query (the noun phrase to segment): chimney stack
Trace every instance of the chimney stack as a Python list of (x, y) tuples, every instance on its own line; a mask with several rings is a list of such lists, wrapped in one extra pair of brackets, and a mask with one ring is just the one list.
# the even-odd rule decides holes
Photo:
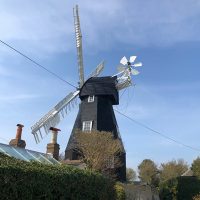
[(17, 128), (16, 137), (15, 139), (11, 139), (11, 141), (9, 143), (10, 146), (16, 147), (25, 148), (26, 144), (26, 142), (25, 141), (21, 139), (22, 134), (22, 130), (24, 126), (25, 125), (19, 124), (17, 124)]
[(52, 154), (53, 158), (55, 158), (57, 161), (59, 158), (59, 152), (60, 146), (61, 145), (57, 144), (57, 137), (58, 131), (62, 131), (61, 130), (53, 127), (50, 127), (49, 131), (50, 130), (52, 131), (51, 142), (52, 143), (47, 144), (47, 153), (48, 153)]
[(21, 140), (22, 130), (22, 128), (25, 126), (21, 124), (17, 124), (17, 128), (18, 126), (16, 134), (16, 139)]

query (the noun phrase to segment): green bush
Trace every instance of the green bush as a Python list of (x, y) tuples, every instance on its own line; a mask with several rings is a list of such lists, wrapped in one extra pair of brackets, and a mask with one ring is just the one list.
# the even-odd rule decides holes
[(189, 177), (185, 176), (181, 177), (180, 177), (172, 179), (163, 183), (160, 187), (160, 199), (163, 200), (187, 200), (192, 199), (193, 196), (197, 195), (200, 191), (200, 180), (196, 177)]
[(115, 199), (115, 194), (114, 185), (112, 181), (104, 177), (100, 174), (86, 170), (81, 170), (76, 168), (70, 167), (63, 165), (59, 165), (55, 166), (33, 162), (27, 162), (19, 160), (0, 154), (0, 199), (11, 200), (17, 199), (24, 200), (64, 200), (111, 200)]
[(176, 196), (177, 194), (177, 190), (178, 180), (176, 178), (166, 181), (160, 185), (159, 189), (160, 191), (160, 199), (163, 200), (177, 200)]
[(126, 198), (124, 186), (120, 183), (116, 183), (115, 187), (116, 195), (116, 200), (125, 200)]
[(177, 191), (178, 191), (177, 195), (177, 199), (184, 200), (192, 199), (193, 196), (197, 195), (200, 191), (200, 180), (196, 177), (178, 177), (178, 184)]

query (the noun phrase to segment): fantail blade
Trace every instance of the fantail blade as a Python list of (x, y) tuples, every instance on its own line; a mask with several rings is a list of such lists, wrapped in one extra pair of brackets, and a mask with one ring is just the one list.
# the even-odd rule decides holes
[(138, 75), (139, 73), (140, 72), (134, 69), (131, 69), (132, 76), (133, 75)]
[(126, 65), (128, 62), (127, 58), (124, 56), (120, 61), (121, 64)]
[(126, 69), (124, 66), (121, 65), (117, 67), (118, 72), (122, 72), (123, 71)]
[(134, 62), (137, 57), (138, 56), (130, 56), (130, 60), (129, 60), (132, 64)]
[(142, 63), (140, 62), (138, 63), (136, 63), (131, 66), (135, 67), (141, 67), (142, 65)]

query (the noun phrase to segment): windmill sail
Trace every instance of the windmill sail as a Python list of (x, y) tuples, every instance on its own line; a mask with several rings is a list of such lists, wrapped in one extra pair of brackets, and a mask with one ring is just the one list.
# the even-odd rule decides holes
[(92, 77), (96, 77), (101, 73), (104, 68), (104, 61), (102, 61), (96, 68), (89, 76), (88, 78)]
[(81, 88), (84, 83), (84, 71), (83, 62), (82, 45), (82, 37), (80, 25), (80, 21), (78, 11), (78, 5), (75, 5), (77, 6), (73, 9), (74, 17), (74, 22), (75, 30), (76, 42), (77, 52), (78, 64), (79, 80), (80, 84), (79, 87)]
[(71, 106), (75, 105), (74, 104), (74, 101), (77, 96), (78, 96), (79, 92), (80, 91), (74, 91), (76, 92), (72, 92), (69, 94), (62, 100), (51, 110), (43, 117), (31, 127), (32, 131), (32, 133), (34, 136), (36, 143), (40, 142), (39, 136), (41, 139), (43, 138), (42, 133), (42, 128), (44, 128), (45, 133), (48, 134), (50, 126), (55, 127), (67, 113), (69, 109), (70, 112)]
[[(64, 118), (68, 111), (70, 111), (73, 106), (75, 102), (75, 100), (78, 95), (80, 91), (79, 90), (69, 94), (61, 101), (51, 110), (43, 117), (31, 127), (36, 143), (40, 142), (40, 139), (44, 138), (43, 137), (42, 130), (44, 129), (45, 133), (48, 134), (50, 126), (54, 127), (58, 125), (62, 118)], [(82, 37), (80, 25), (80, 21), (78, 11), (78, 6), (76, 5), (77, 6), (73, 9), (74, 19), (74, 23), (76, 40), (77, 54), (78, 62), (79, 82), (79, 88), (83, 87), (84, 81), (84, 69), (83, 64), (82, 43)], [(100, 74), (104, 67), (104, 62), (101, 62), (92, 73), (89, 77), (96, 77)]]

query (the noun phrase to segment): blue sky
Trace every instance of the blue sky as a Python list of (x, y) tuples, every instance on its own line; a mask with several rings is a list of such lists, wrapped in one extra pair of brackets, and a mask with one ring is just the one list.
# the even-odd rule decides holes
[[(102, 60), (107, 61), (102, 75), (112, 75), (116, 73), (120, 59), (124, 56), (138, 55), (137, 61), (141, 61), (144, 65), (140, 70), (140, 74), (133, 79), (137, 86), (128, 88), (120, 99), (120, 104), (117, 109), (138, 121), (164, 134), (190, 146), (200, 149), (200, 129), (199, 125), (200, 105), (200, 83), (199, 76), (200, 70), (199, 66), (200, 60), (200, 2), (196, 0), (146, 0), (142, 1), (138, 0), (115, 0), (58, 1), (48, 0), (44, 1), (6, 0), (1, 0), (0, 15), (0, 39), (6, 42), (73, 84), (77, 84), (78, 78), (72, 8), (78, 3), (83, 39), (83, 47), (85, 75), (89, 74)], [(37, 146), (32, 135), (30, 127), (73, 89), (69, 86), (47, 73), (0, 43), (0, 121), (1, 125), (0, 142), (7, 143), (10, 139), (15, 137), (17, 122), (25, 125), (23, 135), (29, 149), (45, 152), (47, 143), (51, 140), (49, 135)], [(119, 127), (127, 153), (127, 166), (135, 169), (142, 160), (148, 158), (153, 160), (158, 164), (174, 159), (183, 158), (190, 164), (200, 153), (167, 140), (132, 122), (116, 113)], [(61, 147), (61, 152), (65, 150), (72, 127), (78, 110), (78, 105), (59, 126), (61, 130), (59, 137), (59, 143)]]

